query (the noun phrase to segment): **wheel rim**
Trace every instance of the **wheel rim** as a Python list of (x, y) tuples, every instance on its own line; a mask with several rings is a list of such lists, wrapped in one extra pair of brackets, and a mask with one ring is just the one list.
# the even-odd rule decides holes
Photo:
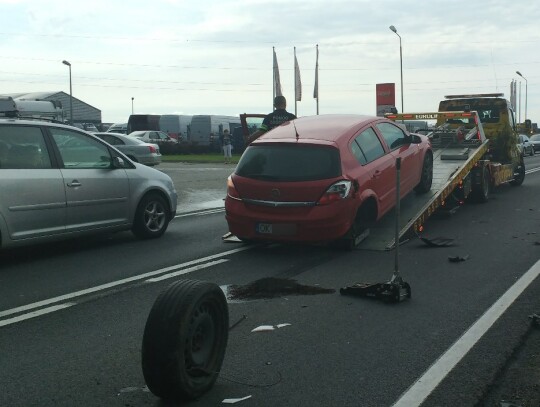
[(148, 230), (153, 232), (157, 232), (161, 230), (164, 226), (166, 221), (166, 212), (164, 207), (157, 201), (153, 201), (148, 204), (145, 210), (144, 215), (144, 222)]
[[(190, 321), (190, 325), (189, 334), (186, 338), (185, 349), (185, 365), (188, 372), (194, 368), (204, 368), (208, 366), (213, 354), (217, 337), (216, 326), (210, 304), (206, 303), (202, 303), (194, 313)], [(197, 376), (201, 374), (193, 374)]]

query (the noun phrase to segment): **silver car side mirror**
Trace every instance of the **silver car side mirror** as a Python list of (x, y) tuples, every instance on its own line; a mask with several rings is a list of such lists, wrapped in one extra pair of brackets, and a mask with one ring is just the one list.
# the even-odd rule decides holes
[(114, 168), (125, 168), (125, 162), (121, 157), (115, 156), (113, 159), (113, 164)]

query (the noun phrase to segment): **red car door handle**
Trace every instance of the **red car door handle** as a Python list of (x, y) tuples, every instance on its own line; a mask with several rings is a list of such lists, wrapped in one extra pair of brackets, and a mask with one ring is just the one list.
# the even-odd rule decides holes
[(376, 178), (380, 176), (381, 175), (381, 171), (377, 170), (375, 172), (374, 170), (373, 177), (374, 178)]

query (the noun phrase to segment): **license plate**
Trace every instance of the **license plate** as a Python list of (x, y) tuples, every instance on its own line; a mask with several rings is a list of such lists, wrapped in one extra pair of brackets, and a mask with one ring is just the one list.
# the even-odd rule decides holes
[(295, 224), (282, 224), (256, 223), (256, 233), (263, 234), (271, 234), (277, 236), (288, 236), (295, 235), (297, 231), (297, 228)]
[(272, 234), (272, 224), (262, 223), (258, 223), (256, 226), (256, 232), (262, 234)]

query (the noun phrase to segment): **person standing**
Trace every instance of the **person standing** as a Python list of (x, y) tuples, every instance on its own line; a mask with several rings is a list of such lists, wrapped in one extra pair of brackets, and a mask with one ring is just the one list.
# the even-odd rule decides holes
[(247, 142), (248, 145), (253, 141), (268, 131), (269, 131), (287, 121), (289, 121), (297, 118), (295, 115), (286, 111), (286, 98), (283, 96), (276, 96), (274, 100), (274, 104), (275, 110), (267, 115), (263, 120), (262, 124), (253, 134), (248, 137)]
[(229, 130), (225, 129), (224, 131), (223, 129), (222, 145), (224, 153), (225, 164), (228, 164), (232, 162), (232, 140), (230, 136)]

